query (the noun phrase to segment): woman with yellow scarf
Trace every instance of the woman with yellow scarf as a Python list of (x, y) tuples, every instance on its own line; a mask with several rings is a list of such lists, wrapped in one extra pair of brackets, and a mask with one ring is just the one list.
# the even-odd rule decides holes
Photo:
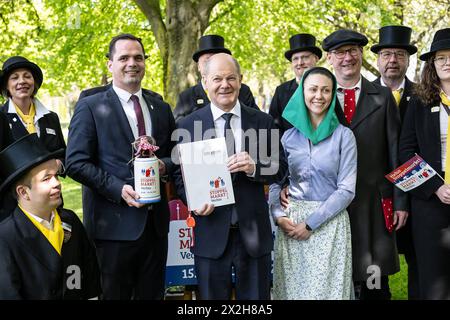
[[(66, 148), (66, 144), (62, 132), (58, 115), (54, 112), (48, 110), (36, 97), (37, 91), (41, 87), (43, 80), (43, 73), (39, 66), (23, 57), (19, 56), (13, 56), (6, 60), (3, 65), (0, 75), (0, 92), (8, 101), (0, 108), (0, 112), (4, 113), (8, 119), (6, 126), (11, 133), (13, 140), (15, 141), (22, 137), (32, 133), (37, 133), (40, 140), (50, 152)], [(0, 215), (0, 221), (10, 213), (14, 208), (13, 201), (9, 195), (2, 195), (0, 201), (2, 208)], [(57, 161), (61, 169), (63, 167), (64, 159), (64, 153)]]
[(450, 28), (437, 30), (429, 52), (422, 54), (420, 58), (425, 64), (415, 96), (411, 99), (404, 119), (399, 148), (400, 161), (405, 162), (417, 153), (439, 173), (418, 187), (410, 191), (411, 203), (412, 234), (417, 257), (420, 295), (421, 299), (450, 299), (450, 141), (449, 137), (450, 128)]

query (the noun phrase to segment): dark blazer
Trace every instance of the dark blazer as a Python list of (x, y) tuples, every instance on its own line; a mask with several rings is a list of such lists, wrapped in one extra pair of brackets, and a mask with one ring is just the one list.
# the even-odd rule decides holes
[[(38, 120), (39, 130), (39, 138), (45, 146), (49, 151), (55, 151), (61, 149), (65, 150), (66, 146), (59, 119), (58, 115), (55, 112), (49, 111), (49, 113), (45, 114), (42, 118)], [(6, 114), (11, 130), (14, 141), (28, 134), (28, 132), (16, 113), (8, 113), (9, 105), (9, 99), (1, 108), (0, 106), (0, 111)], [(64, 161), (64, 157), (59, 160)]]
[(367, 266), (376, 265), (380, 267), (382, 275), (394, 274), (399, 271), (399, 262), (394, 233), (390, 233), (386, 230), (382, 206), (382, 198), (393, 197), (395, 210), (404, 210), (407, 205), (407, 199), (405, 194), (395, 187), (384, 176), (398, 166), (398, 142), (400, 130), (400, 117), (393, 96), (389, 89), (372, 83), (363, 77), (360, 95), (351, 125), (347, 123), (340, 102), (336, 103), (336, 113), (341, 123), (352, 130), (356, 138), (358, 155), (358, 162), (356, 192), (355, 197), (348, 209), (351, 224), (354, 280), (367, 280)]
[[(101, 292), (100, 285), (99, 270), (94, 246), (89, 240), (80, 220), (72, 211), (63, 209), (59, 210), (61, 221), (71, 226), (70, 240), (63, 242), (61, 257), (44, 236), (21, 210), (17, 207), (13, 213), (0, 224), (0, 299), (24, 299), (29, 300), (64, 299), (87, 299), (99, 296)], [(73, 266), (79, 266), (81, 273), (81, 289), (70, 288), (65, 284), (69, 283), (74, 284), (73, 277), (77, 274), (72, 270)]]
[[(259, 257), (271, 252), (273, 245), (272, 234), (267, 201), (264, 192), (264, 184), (269, 184), (281, 180), (287, 171), (287, 165), (281, 144), (278, 139), (276, 145), (271, 145), (271, 134), (264, 138), (259, 136), (257, 143), (251, 142), (246, 139), (243, 143), (243, 149), (251, 154), (250, 150), (256, 146), (259, 155), (260, 148), (264, 145), (268, 146), (268, 152), (262, 151), (260, 157), (256, 158), (256, 173), (254, 178), (249, 178), (244, 172), (239, 172), (233, 180), (233, 187), (241, 237), (249, 255), (253, 257)], [(219, 258), (223, 253), (228, 240), (231, 217), (231, 211), (222, 206), (215, 209), (210, 215), (203, 217), (195, 216), (196, 223), (195, 230), (195, 244), (191, 251), (196, 255), (212, 259)], [(242, 128), (244, 132), (249, 129), (276, 129), (272, 117), (262, 112), (245, 106), (241, 104)], [(210, 104), (186, 117), (178, 123), (178, 127), (188, 130), (194, 138), (194, 122), (202, 121), (202, 134), (207, 130), (215, 129)], [(179, 196), (186, 203), (185, 190), (179, 165), (174, 175), (175, 182)], [(261, 174), (261, 169), (269, 166), (279, 166), (272, 175)], [(261, 156), (268, 153), (266, 157)], [(189, 141), (181, 141), (184, 143)]]
[[(121, 195), (122, 188), (126, 183), (134, 186), (133, 171), (129, 162), (132, 156), (131, 143), (135, 140), (130, 126), (117, 94), (111, 89), (83, 98), (78, 102), (69, 127), (68, 145), (66, 158), (67, 174), (75, 180), (83, 184), (83, 201), (84, 221), (89, 235), (96, 239), (105, 240), (135, 240), (139, 238), (145, 228), (147, 216), (154, 221), (158, 235), (167, 236), (169, 223), (169, 210), (165, 193), (161, 191), (161, 201), (153, 205), (153, 212), (149, 215), (147, 207), (140, 208), (130, 207), (123, 201)], [(166, 103), (147, 94), (143, 90), (143, 96), (146, 101), (151, 118), (152, 126), (152, 135), (160, 148), (155, 155), (164, 162), (170, 176), (173, 164), (170, 158), (172, 148), (171, 135), (175, 125), (170, 106)], [(162, 180), (160, 191), (165, 190)]]
[(281, 131), (281, 135), (287, 130), (293, 127), (289, 122), (282, 118), (282, 114), (287, 104), (294, 93), (298, 87), (298, 84), (295, 78), (291, 80), (283, 83), (276, 88), (275, 92), (270, 105), (269, 113), (274, 119), (276, 125)]
[[(105, 91), (111, 88), (113, 83), (109, 83), (109, 84), (102, 86), (95, 87), (83, 90), (80, 94), (78, 100), (80, 100), (85, 97), (96, 94), (97, 93)], [(163, 100), (163, 97), (159, 94), (153, 91), (144, 88), (141, 90), (150, 96), (152, 96), (160, 100)]]
[[(175, 109), (173, 111), (174, 116), (177, 123), (183, 118), (195, 111), (208, 105), (210, 101), (201, 83), (198, 84), (187, 89), (180, 93)], [(249, 107), (259, 110), (252, 93), (249, 87), (245, 84), (241, 84), (238, 100), (243, 104)]]
[[(405, 116), (408, 105), (409, 102), (413, 94), (414, 84), (415, 83), (411, 82), (406, 76), (405, 81), (405, 87), (400, 101), (399, 108), (401, 120), (403, 120)], [(382, 85), (381, 84), (380, 78), (378, 78), (372, 82), (376, 84), (378, 85)]]
[[(431, 112), (431, 108), (436, 105), (429, 105), (425, 106), (418, 97), (413, 97), (409, 104), (408, 111), (404, 120), (402, 129), (399, 150), (399, 154), (400, 162), (403, 163), (410, 159), (417, 153), (443, 177), (442, 171), (440, 128), (439, 112)], [(408, 192), (415, 198), (426, 200), (437, 197), (434, 193), (444, 182), (436, 175), (418, 187), (417, 187)]]
[[(399, 253), (414, 255), (412, 242), (411, 225), (411, 217), (407, 221), (405, 226), (396, 232), (397, 238), (397, 245)], [(406, 76), (405, 81), (405, 86), (404, 91), (401, 98), (399, 106), (398, 106), (400, 114), (401, 122), (403, 122), (409, 102), (413, 94), (414, 84)], [(373, 83), (381, 85), (380, 78), (377, 78)], [(408, 201), (408, 211), (410, 210), (409, 205), (409, 198)]]
[(7, 147), (7, 146), (13, 142), (13, 138), (11, 132), (9, 122), (7, 117), (5, 113), (0, 112), (0, 151)]

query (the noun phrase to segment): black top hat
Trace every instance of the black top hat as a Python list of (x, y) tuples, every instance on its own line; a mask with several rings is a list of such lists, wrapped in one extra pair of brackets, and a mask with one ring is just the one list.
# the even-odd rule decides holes
[(28, 69), (32, 73), (35, 83), (36, 90), (39, 89), (42, 84), (43, 80), (43, 75), (42, 71), (39, 66), (25, 58), (20, 56), (13, 56), (6, 60), (3, 65), (0, 76), (0, 90), (3, 95), (6, 91), (6, 87), (9, 76), (13, 71), (20, 68), (24, 68)]
[(443, 50), (450, 49), (450, 28), (446, 28), (437, 31), (434, 36), (433, 41), (431, 45), (430, 51), (421, 55), (419, 58), (423, 61), (427, 61), (429, 57), (430, 57), (436, 52), (440, 50)]
[(417, 47), (410, 44), (412, 29), (408, 27), (404, 26), (385, 26), (379, 29), (379, 43), (372, 46), (371, 49), (372, 52), (377, 53), (384, 48), (396, 48), (405, 49), (411, 55), (417, 53)]
[(327, 52), (345, 45), (357, 45), (363, 47), (368, 43), (367, 37), (355, 31), (347, 29), (341, 29), (332, 33), (323, 40), (322, 45), (323, 50)]
[(316, 44), (316, 39), (313, 35), (309, 34), (297, 34), (290, 37), (289, 41), (290, 45), (290, 50), (285, 52), (285, 57), (290, 61), (293, 54), (299, 52), (305, 51), (309, 51), (317, 55), (319, 59), (322, 57), (322, 52), (320, 48), (316, 47), (315, 42)]
[(199, 40), (199, 46), (198, 51), (195, 52), (192, 57), (195, 62), (198, 62), (199, 57), (203, 54), (208, 53), (226, 53), (231, 54), (230, 50), (224, 47), (224, 39), (222, 36), (218, 35), (205, 35), (207, 36), (202, 36)]
[(2, 181), (0, 188), (0, 193), (2, 193), (15, 182), (28, 172), (30, 170), (40, 164), (48, 160), (58, 158), (63, 154), (64, 150), (62, 149), (52, 152), (48, 151), (39, 139), (36, 133), (33, 133), (25, 136), (17, 140), (6, 148), (0, 153), (0, 181)]

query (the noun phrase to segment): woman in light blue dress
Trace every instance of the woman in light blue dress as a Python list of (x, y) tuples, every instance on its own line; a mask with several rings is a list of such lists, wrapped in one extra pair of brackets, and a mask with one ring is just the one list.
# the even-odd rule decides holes
[[(352, 131), (340, 124), (335, 114), (336, 88), (336, 80), (332, 73), (325, 68), (315, 67), (305, 72), (298, 88), (286, 107), (282, 116), (294, 126), (285, 132), (281, 140), (288, 160), (289, 174), (285, 181), (270, 186), (269, 201), (273, 218), (278, 227), (275, 243), (273, 294), (274, 299), (353, 299), (351, 243), (350, 221), (346, 209), (354, 197), (356, 180), (357, 161), (356, 142)], [(280, 203), (280, 191), (284, 184), (288, 184), (289, 206), (285, 210)]]

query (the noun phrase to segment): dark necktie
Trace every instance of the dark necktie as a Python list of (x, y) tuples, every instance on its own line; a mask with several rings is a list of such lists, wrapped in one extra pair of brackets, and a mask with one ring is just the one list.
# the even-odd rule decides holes
[(231, 128), (231, 119), (233, 115), (232, 113), (225, 113), (221, 116), (225, 119), (224, 136), (226, 141), (228, 157), (229, 157), (234, 154), (235, 154), (235, 142), (233, 132)]
[(146, 135), (145, 124), (141, 106), (139, 100), (139, 99), (136, 95), (132, 95), (130, 99), (133, 101), (134, 108), (137, 120), (138, 130), (138, 136), (144, 136)]
[[(224, 133), (225, 141), (226, 139), (228, 157), (229, 157), (234, 154), (235, 154), (235, 142), (233, 132), (231, 128), (231, 119), (233, 115), (232, 113), (225, 113), (221, 116), (225, 119)], [(226, 207), (228, 208), (226, 209), (231, 210), (231, 225), (236, 225), (238, 221), (238, 219), (236, 209), (234, 205), (230, 205)], [(236, 175), (236, 174), (232, 174), (232, 178), (234, 182)]]
[(348, 124), (351, 124), (355, 111), (356, 107), (356, 102), (355, 93), (356, 89), (344, 89), (344, 114)]

